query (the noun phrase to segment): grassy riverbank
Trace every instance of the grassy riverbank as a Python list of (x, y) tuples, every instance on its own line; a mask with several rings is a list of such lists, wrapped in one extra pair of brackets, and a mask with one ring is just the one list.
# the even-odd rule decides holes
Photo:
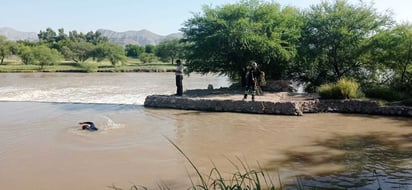
[(47, 65), (42, 68), (40, 65), (27, 65), (23, 64), (17, 59), (6, 59), (3, 65), (0, 65), (0, 72), (5, 73), (30, 72), (169, 72), (174, 71), (176, 66), (174, 64), (161, 62), (145, 63), (140, 62), (138, 59), (133, 59), (129, 58), (126, 63), (120, 65), (114, 66), (107, 61), (99, 62), (94, 61), (90, 60), (80, 64), (73, 62), (67, 61), (63, 61), (53, 65)]

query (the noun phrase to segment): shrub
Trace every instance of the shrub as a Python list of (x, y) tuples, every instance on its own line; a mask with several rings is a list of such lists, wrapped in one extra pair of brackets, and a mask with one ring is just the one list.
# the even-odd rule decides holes
[(369, 87), (364, 89), (365, 96), (369, 98), (386, 100), (387, 101), (398, 101), (404, 98), (402, 96), (398, 91), (388, 87), (376, 86), (372, 86), (374, 87)]
[(412, 98), (408, 98), (410, 99), (406, 99), (401, 101), (401, 105), (410, 106), (412, 106)]
[(97, 72), (98, 70), (98, 66), (96, 64), (88, 63), (82, 63), (81, 62), (80, 67), (85, 69), (87, 73), (88, 72)]
[(321, 98), (326, 99), (342, 99), (344, 98), (340, 92), (336, 85), (330, 83), (328, 84), (324, 84), (319, 87), (319, 94)]
[(343, 96), (347, 98), (360, 98), (361, 96), (359, 89), (359, 83), (353, 80), (345, 78), (343, 78), (339, 80), (336, 85), (337, 87), (340, 91)]
[(341, 78), (338, 82), (334, 84), (330, 83), (321, 85), (319, 88), (319, 94), (321, 98), (326, 99), (336, 99), (355, 98), (359, 98), (364, 97), (362, 93), (359, 89), (359, 85), (356, 81), (349, 79), (345, 78)]

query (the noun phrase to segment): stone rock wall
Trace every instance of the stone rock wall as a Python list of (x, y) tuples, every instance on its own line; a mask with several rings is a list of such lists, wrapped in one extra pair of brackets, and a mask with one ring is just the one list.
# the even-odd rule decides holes
[(152, 95), (146, 97), (144, 105), (145, 107), (178, 109), (223, 112), (233, 112), (246, 113), (267, 114), (290, 115), (303, 115), (303, 113), (317, 113), (326, 112), (349, 113), (401, 116), (408, 117), (412, 117), (412, 107), (402, 106), (388, 106), (380, 107), (375, 101), (351, 100), (311, 100), (299, 101), (281, 102), (259, 101), (224, 100), (209, 99), (193, 98), (176, 96), (160, 95)]
[(144, 106), (148, 107), (161, 108), (184, 109), (189, 110), (214, 111), (221, 112), (229, 112), (252, 113), (279, 114), (291, 115), (295, 114), (299, 111), (296, 107), (296, 103), (292, 102), (261, 102), (257, 101), (253, 102), (251, 101), (229, 100), (223, 100), (201, 99), (181, 97), (177, 96), (157, 95), (153, 95), (151, 96), (147, 96), (145, 101)]

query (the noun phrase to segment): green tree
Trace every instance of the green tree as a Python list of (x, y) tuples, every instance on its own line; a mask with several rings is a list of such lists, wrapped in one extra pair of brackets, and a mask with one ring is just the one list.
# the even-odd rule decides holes
[(139, 45), (127, 44), (125, 47), (126, 55), (127, 57), (131, 57), (138, 58), (141, 54), (145, 52), (145, 48), (144, 47)]
[(107, 43), (101, 43), (99, 44), (98, 44), (95, 50), (95, 54), (94, 54), (98, 61), (100, 61), (106, 58), (107, 59), (110, 61), (113, 66), (117, 66), (115, 65), (120, 62), (121, 63), (126, 62), (127, 58), (125, 54), (125, 51), (123, 47), (119, 45), (115, 44)]
[(95, 32), (89, 31), (91, 32), (86, 33), (86, 35), (84, 37), (85, 41), (93, 44), (96, 45), (100, 43), (103, 43), (108, 42), (108, 38), (103, 36), (102, 35), (101, 33), (97, 31)]
[(42, 31), (42, 30), (39, 32), (38, 37), (40, 43), (44, 43), (53, 44), (55, 41), (56, 43), (57, 34), (53, 29), (49, 28), (47, 28), (46, 31)]
[(34, 63), (40, 65), (40, 69), (43, 69), (45, 65), (51, 65), (55, 64), (60, 60), (62, 56), (61, 55), (58, 51), (54, 49), (50, 49), (48, 46), (44, 45), (39, 45), (39, 46), (34, 48), (32, 51), (35, 59)]
[(79, 33), (75, 30), (71, 31), (69, 31), (69, 40), (73, 42), (78, 42), (85, 41), (85, 35), (81, 32)]
[(71, 40), (67, 34), (66, 35), (63, 28), (58, 29), (58, 34), (53, 30), (51, 28), (47, 28), (46, 31), (40, 31), (38, 35), (39, 41), (41, 43), (46, 44), (51, 48), (56, 49), (61, 52), (62, 52), (62, 44), (65, 44), (65, 42)]
[(372, 66), (373, 72), (377, 70), (381, 71), (380, 73), (386, 74), (389, 84), (400, 89), (406, 90), (407, 88), (411, 92), (410, 86), (412, 85), (412, 25), (407, 23), (405, 24), (398, 25), (393, 28), (383, 31), (374, 36), (372, 39), (370, 62), (374, 64)]
[(183, 50), (183, 44), (177, 39), (174, 39), (170, 40), (166, 40), (161, 42), (156, 46), (156, 50), (155, 55), (161, 59), (161, 61), (167, 62), (169, 61), (173, 64), (175, 59), (182, 56)]
[(140, 60), (144, 63), (149, 63), (154, 61), (155, 59), (156, 61), (156, 56), (152, 53), (142, 53), (139, 57)]
[(204, 73), (213, 72), (227, 75), (233, 78), (243, 78), (246, 68), (251, 60), (257, 61), (263, 68), (269, 78), (283, 78), (290, 61), (296, 56), (296, 44), (300, 34), (300, 26), (302, 22), (299, 11), (292, 7), (282, 7), (276, 3), (265, 3), (255, 0), (243, 1), (237, 4), (228, 4), (221, 7), (214, 8), (207, 6), (203, 7), (203, 13), (194, 14), (194, 17), (185, 22), (184, 26), (181, 30), (184, 34), (183, 41), (187, 43), (186, 54), (185, 56), (189, 72), (194, 71)]
[(95, 45), (92, 44), (84, 41), (76, 42), (78, 41), (66, 41), (66, 45), (62, 47), (62, 54), (66, 57), (64, 58), (72, 60), (75, 62), (79, 64), (84, 62), (88, 59), (92, 57), (93, 57), (94, 49), (95, 49)]
[(350, 4), (345, 0), (336, 0), (333, 4), (325, 1), (317, 5), (312, 6), (305, 14), (306, 23), (302, 30), (302, 38), (299, 51), (299, 60), (295, 68), (297, 72), (304, 81), (308, 81), (311, 85), (311, 87), (315, 87), (325, 83), (335, 82), (344, 76), (358, 78), (360, 73), (365, 66), (363, 65), (362, 58), (366, 53), (370, 47), (367, 43), (371, 36), (390, 23), (390, 17), (378, 14), (372, 6), (362, 3), (355, 5)]
[(58, 29), (58, 34), (56, 38), (56, 42), (63, 41), (61, 40), (66, 40), (68, 39), (68, 35), (66, 34), (65, 33), (63, 28), (59, 28), (61, 29)]
[(156, 46), (149, 44), (147, 45), (145, 45), (145, 53), (147, 53), (151, 54), (155, 53), (155, 50)]
[(28, 65), (30, 64), (34, 64), (35, 62), (35, 56), (33, 50), (33, 48), (34, 47), (21, 44), (19, 47), (19, 50), (18, 55), (23, 63), (24, 64)]
[(6, 37), (0, 35), (0, 64), (2, 64), (4, 63), (4, 59), (11, 55), (12, 55), (16, 48), (16, 43), (11, 41), (8, 41)]
[(66, 44), (64, 43), (69, 40), (68, 35), (64, 33), (64, 29), (63, 28), (59, 28), (61, 29), (58, 29), (58, 35), (55, 37), (53, 42), (52, 43), (48, 43), (48, 45), (49, 47), (57, 50), (61, 52), (62, 52), (62, 46), (63, 48), (62, 44)]

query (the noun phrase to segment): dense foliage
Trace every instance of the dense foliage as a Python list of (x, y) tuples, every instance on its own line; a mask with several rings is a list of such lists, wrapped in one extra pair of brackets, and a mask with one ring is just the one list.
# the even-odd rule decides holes
[(189, 70), (202, 73), (215, 72), (227, 75), (234, 79), (243, 78), (245, 68), (251, 60), (258, 62), (260, 66), (267, 74), (267, 79), (277, 79), (296, 80), (307, 85), (307, 91), (315, 92), (323, 84), (336, 82), (340, 79), (347, 77), (355, 79), (363, 89), (373, 85), (385, 85), (389, 88), (412, 95), (411, 61), (412, 53), (412, 26), (408, 24), (397, 25), (390, 16), (376, 11), (371, 4), (366, 4), (361, 1), (357, 4), (351, 4), (344, 0), (324, 1), (305, 10), (299, 10), (292, 7), (282, 7), (276, 3), (271, 3), (255, 0), (247, 0), (234, 4), (229, 4), (215, 7), (205, 6), (202, 13), (194, 14), (193, 18), (189, 19), (181, 30), (185, 33), (183, 41), (188, 42), (186, 58)]
[(302, 30), (302, 36), (299, 47), (299, 57), (297, 57), (297, 64), (296, 71), (298, 71), (297, 75), (302, 79), (308, 82), (315, 87), (328, 82), (334, 82), (343, 77), (352, 77), (356, 78), (363, 73), (359, 73), (366, 66), (362, 59), (371, 47), (368, 43), (370, 36), (379, 32), (383, 27), (388, 25), (390, 20), (385, 16), (381, 16), (370, 6), (363, 4), (357, 6), (348, 4), (346, 1), (338, 0), (333, 4), (326, 2), (313, 6), (304, 13), (305, 24)]
[(371, 77), (381, 85), (389, 86), (395, 89), (401, 89), (412, 95), (412, 24), (401, 24), (387, 30), (380, 32), (371, 39), (371, 45), (372, 47), (370, 51), (369, 61), (373, 63), (372, 67), (369, 69), (373, 75)]
[(4, 59), (9, 56), (13, 54), (13, 50), (15, 49), (16, 45), (14, 42), (8, 41), (6, 37), (2, 36), (0, 36), (0, 64), (2, 65), (4, 63)]
[(267, 75), (272, 78), (280, 78), (285, 77), (285, 71), (289, 68), (289, 64), (296, 55), (296, 44), (300, 35), (300, 27), (302, 20), (297, 9), (290, 7), (282, 8), (279, 4), (273, 3), (260, 3), (257, 1), (246, 1), (236, 4), (229, 4), (221, 7), (213, 8), (208, 6), (204, 7), (203, 14), (197, 14), (192, 18), (187, 21), (182, 29), (184, 33), (184, 37), (183, 41), (187, 43), (187, 51), (186, 59), (189, 70), (203, 73), (216, 72), (227, 75), (233, 78), (238, 78), (244, 75), (246, 68), (252, 60), (259, 62), (262, 68), (265, 68)]
[(174, 39), (172, 40), (168, 40), (160, 42), (157, 46), (155, 55), (165, 62), (171, 61), (171, 63), (174, 63), (174, 60), (180, 57), (183, 57), (183, 51), (184, 53), (183, 47), (184, 47), (183, 43), (179, 42), (179, 40), (178, 39)]

